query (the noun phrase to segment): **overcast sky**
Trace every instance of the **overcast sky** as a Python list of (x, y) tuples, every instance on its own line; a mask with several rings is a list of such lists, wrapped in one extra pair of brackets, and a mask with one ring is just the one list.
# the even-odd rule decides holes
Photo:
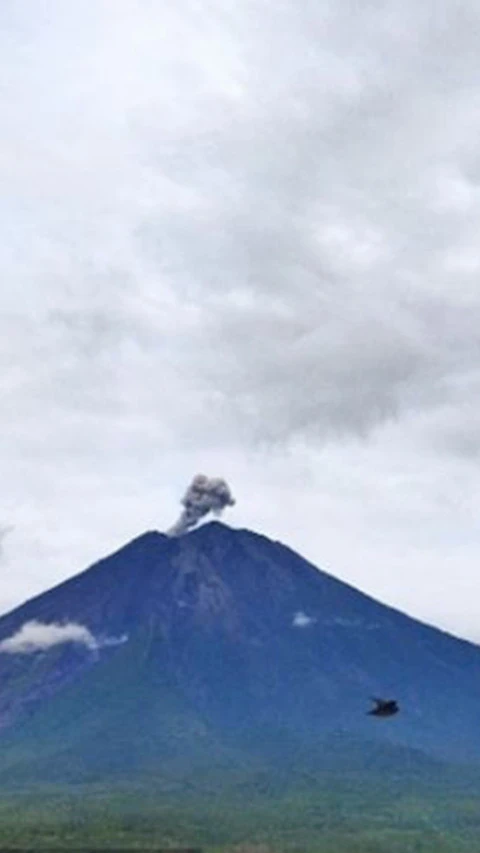
[(238, 502), (224, 520), (280, 539), (331, 573), (412, 614), (480, 642), (480, 8), (474, 0), (460, 4), (438, 0), (357, 3), (346, 0), (76, 0), (4, 0), (0, 5), (1, 96), (0, 101), (0, 260), (1, 504), (0, 611), (75, 573), (146, 529), (170, 527), (177, 514), (179, 499), (195, 472), (226, 477)]

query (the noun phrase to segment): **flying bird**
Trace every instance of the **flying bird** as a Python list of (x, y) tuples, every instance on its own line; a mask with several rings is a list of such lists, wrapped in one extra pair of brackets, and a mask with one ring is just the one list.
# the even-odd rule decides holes
[(394, 715), (399, 712), (399, 707), (396, 700), (385, 700), (380, 698), (372, 697), (372, 701), (376, 704), (374, 708), (367, 712), (367, 714), (379, 717), (389, 717)]

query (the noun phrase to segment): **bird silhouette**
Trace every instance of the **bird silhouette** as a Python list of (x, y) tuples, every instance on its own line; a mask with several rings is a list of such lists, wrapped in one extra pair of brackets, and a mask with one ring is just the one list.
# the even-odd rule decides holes
[(367, 712), (367, 714), (379, 717), (389, 717), (399, 713), (399, 707), (396, 700), (388, 700), (372, 697), (372, 701), (376, 704), (374, 708)]

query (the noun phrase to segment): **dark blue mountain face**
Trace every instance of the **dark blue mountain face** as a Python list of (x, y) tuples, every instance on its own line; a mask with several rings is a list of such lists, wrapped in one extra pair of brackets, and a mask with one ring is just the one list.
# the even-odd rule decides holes
[[(45, 767), (62, 779), (95, 778), (118, 773), (173, 772), (195, 762), (265, 761), (278, 765), (299, 756), (316, 761), (359, 761), (360, 743), (369, 744), (368, 760), (382, 761), (397, 746), (460, 762), (480, 760), (480, 649), (407, 617), (323, 573), (284, 546), (251, 532), (234, 530), (212, 522), (177, 540), (149, 532), (94, 566), (0, 619), (0, 640), (12, 635), (28, 621), (81, 623), (101, 642), (98, 650), (71, 643), (27, 655), (0, 654), (1, 779), (16, 772), (26, 778)], [(401, 714), (384, 721), (366, 715), (371, 695), (398, 698)], [(124, 636), (125, 643), (101, 646), (103, 641)], [(355, 749), (340, 744), (356, 743)]]

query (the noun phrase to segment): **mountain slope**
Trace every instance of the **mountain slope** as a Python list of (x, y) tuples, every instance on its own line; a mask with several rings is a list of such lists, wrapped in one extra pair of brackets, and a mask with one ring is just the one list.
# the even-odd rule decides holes
[[(149, 532), (96, 565), (0, 619), (0, 641), (34, 618), (45, 623), (71, 621), (84, 625), (99, 639), (127, 635), (127, 642), (95, 651), (72, 643), (29, 655), (0, 655), (0, 721), (1, 727), (0, 781), (51, 778), (68, 781), (153, 775), (167, 786), (209, 768), (212, 774), (297, 766), (302, 769), (372, 766), (431, 772), (436, 760), (475, 761), (480, 754), (480, 734), (477, 723), (480, 700), (480, 649), (407, 617), (323, 573), (284, 546), (247, 531), (235, 531), (213, 522), (177, 540)], [(403, 712), (392, 720), (375, 720), (365, 714), (369, 695), (391, 694), (399, 699)]]

